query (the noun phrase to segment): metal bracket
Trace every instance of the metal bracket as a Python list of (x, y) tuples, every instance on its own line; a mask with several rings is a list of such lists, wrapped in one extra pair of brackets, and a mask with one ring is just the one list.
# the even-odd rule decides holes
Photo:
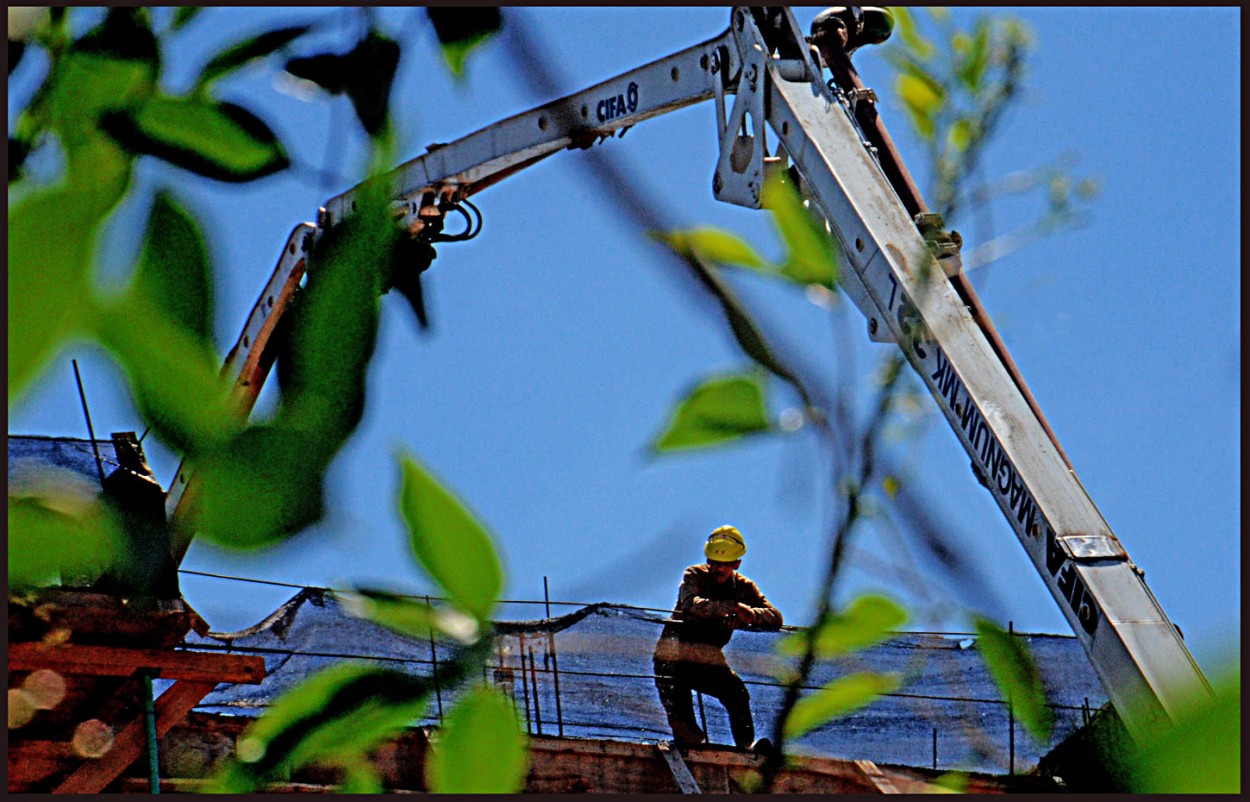
[(764, 54), (758, 43), (743, 52), (743, 63), (735, 99), (727, 120), (723, 115), (723, 98), (717, 93), (720, 152), (713, 180), (713, 191), (716, 199), (754, 209), (760, 209), (764, 174), (764, 131), (763, 94), (765, 78)]
[(874, 103), (878, 102), (878, 98), (874, 90), (870, 88), (864, 88), (860, 89), (851, 89), (845, 92), (846, 100), (852, 114), (855, 113), (857, 104), (861, 101), (864, 100)]
[(1102, 535), (1070, 535), (1056, 537), (1056, 541), (1066, 556), (1075, 561), (1084, 561), (1105, 559), (1128, 560), (1127, 553), (1119, 542), (1114, 536), (1104, 534)]

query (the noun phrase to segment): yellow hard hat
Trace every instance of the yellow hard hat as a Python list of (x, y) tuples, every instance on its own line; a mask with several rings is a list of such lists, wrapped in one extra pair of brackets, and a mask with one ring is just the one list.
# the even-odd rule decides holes
[(724, 525), (714, 530), (709, 536), (704, 549), (706, 557), (711, 560), (721, 562), (732, 562), (741, 558), (746, 552), (745, 540), (737, 528), (731, 525)]

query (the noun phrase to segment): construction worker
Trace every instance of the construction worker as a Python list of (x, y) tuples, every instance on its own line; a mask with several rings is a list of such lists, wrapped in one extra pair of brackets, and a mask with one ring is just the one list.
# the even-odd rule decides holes
[(705, 742), (706, 736), (695, 720), (691, 695), (693, 690), (718, 699), (727, 711), (735, 746), (761, 751), (770, 747), (765, 738), (756, 743), (748, 691), (742, 679), (727, 663), (722, 650), (737, 628), (774, 631), (782, 626), (782, 614), (767, 601), (754, 582), (737, 572), (746, 549), (744, 537), (735, 527), (727, 525), (712, 531), (703, 549), (708, 561), (685, 568), (671, 620), (664, 626), (653, 656), (657, 690), (679, 748)]

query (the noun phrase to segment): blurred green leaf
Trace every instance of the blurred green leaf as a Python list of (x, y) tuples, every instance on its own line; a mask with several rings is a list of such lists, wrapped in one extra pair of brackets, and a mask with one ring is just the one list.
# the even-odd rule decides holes
[(700, 448), (735, 441), (747, 435), (769, 431), (772, 427), (768, 419), (764, 396), (764, 387), (758, 376), (750, 375), (714, 377), (695, 388), (680, 402), (663, 433), (656, 440), (653, 447), (659, 453), (684, 449)]
[[(817, 629), (815, 635), (815, 655), (820, 659), (829, 659), (857, 651), (890, 639), (908, 619), (906, 611), (892, 600), (878, 595), (868, 594), (856, 598), (847, 609), (839, 614), (830, 615)], [(795, 656), (804, 653), (808, 639), (813, 636), (810, 631), (799, 631), (778, 642), (777, 648), (781, 654)]]
[(309, 271), (303, 291), (290, 315), (289, 348), (278, 360), (283, 403), (279, 414), (282, 425), (318, 435), (327, 442), (326, 452), (331, 455), (346, 441), (359, 423), (365, 405), (366, 373), (376, 342), (383, 271), (387, 266), (395, 234), (380, 195), (372, 189), (360, 194), (356, 214), (322, 234), (310, 258), (316, 269)]
[(1129, 760), (1130, 769), (1128, 773), (1134, 792), (1154, 794), (1240, 794), (1241, 750), (1240, 669), (1214, 684), (1215, 698), (1204, 700), (1177, 718), (1176, 723)]
[(415, 638), (426, 638), (433, 631), (448, 635), (463, 643), (473, 643), (483, 630), (477, 620), (453, 609), (442, 608), (408, 597), (376, 590), (362, 589), (354, 593), (339, 593), (340, 604), (351, 615), (367, 619), (405, 635)]
[(410, 456), (405, 455), (400, 458), (401, 482), (400, 508), (409, 530), (411, 547), (421, 566), (444, 591), (454, 605), (484, 622), (488, 620), (503, 586), (503, 570), (490, 535), (465, 506), (431, 475), (427, 469)]
[(345, 54), (321, 54), (293, 59), (287, 62), (285, 69), (297, 78), (313, 82), (331, 94), (347, 94), (363, 127), (370, 136), (375, 138), (382, 134), (387, 118), (390, 91), (401, 53), (399, 43), (371, 29), (367, 36), (358, 43), (353, 50)]
[(195, 18), (204, 8), (192, 6), (180, 6), (175, 10), (175, 14), (171, 25), (172, 29), (176, 31), (180, 30)]
[(242, 182), (254, 180), (285, 169), (290, 164), (285, 149), (267, 125), (249, 111), (235, 104), (204, 99), (160, 96), (150, 99), (135, 113), (111, 112), (101, 119), (102, 128), (113, 138), (133, 153), (158, 157), (186, 170), (221, 181)]
[(923, 138), (930, 140), (934, 137), (936, 129), (935, 117), (941, 110), (944, 103), (944, 90), (934, 81), (909, 73), (901, 73), (896, 80), (896, 90), (918, 131)]
[(800, 698), (792, 710), (784, 725), (785, 736), (789, 739), (799, 738), (810, 731), (838, 717), (865, 706), (881, 695), (895, 690), (900, 684), (896, 676), (867, 673), (857, 673), (841, 677), (825, 685), (816, 693)]
[(151, 27), (151, 17), (149, 9), (140, 7), (115, 7), (110, 9), (103, 21), (74, 43), (73, 50), (80, 54), (92, 54), (109, 60), (128, 61), (144, 64), (155, 75), (160, 70), (160, 47)]
[(73, 152), (72, 170), (65, 184), (34, 192), (9, 206), (8, 259), (8, 389), (10, 406), (70, 335), (83, 329), (88, 318), (91, 295), (91, 264), (101, 223), (125, 194), (130, 178), (129, 163), (119, 150), (104, 138), (82, 139)]
[(831, 290), (836, 286), (838, 265), (832, 241), (823, 224), (804, 207), (796, 187), (780, 174), (775, 174), (766, 181), (763, 193), (763, 204), (769, 211), (787, 249), (787, 258), (781, 269), (782, 274), (798, 284), (817, 284)]
[(143, 294), (149, 302), (163, 310), (170, 320), (180, 325), (207, 345), (212, 343), (212, 304), (211, 271), (207, 246), (197, 220), (183, 209), (171, 192), (161, 189), (155, 195), (145, 234), (144, 245), (134, 283), (134, 291)]
[[(12, 495), (8, 498), (8, 579), (10, 591), (64, 584), (86, 586), (110, 569), (121, 569), (128, 553), (122, 534), (105, 506), (93, 503), (76, 512), (65, 510), (54, 494), (46, 497)], [(83, 507), (79, 500), (72, 500), (72, 506)], [(52, 492), (64, 492), (63, 488), (52, 488)]]
[(935, 49), (933, 44), (919, 32), (909, 10), (905, 7), (896, 7), (889, 7), (895, 19), (895, 29), (900, 36), (902, 42), (918, 57), (922, 60), (926, 60), (931, 57)]
[(651, 232), (650, 236), (664, 243), (677, 252), (698, 256), (709, 262), (714, 263), (759, 269), (764, 272), (770, 272), (773, 267), (759, 256), (749, 244), (729, 232), (709, 227), (699, 227), (694, 229), (663, 232)]
[(383, 793), (384, 789), (380, 772), (373, 764), (367, 755), (362, 754), (355, 759), (343, 761), (344, 780), (337, 789), (337, 793), (348, 794), (378, 794)]
[(514, 794), (523, 789), (529, 762), (529, 753), (513, 703), (503, 694), (494, 688), (478, 685), (464, 695), (451, 713), (441, 731), (437, 745), (429, 754), (426, 766), (427, 784), (433, 792), (478, 794), (495, 793)]
[(973, 139), (975, 131), (975, 125), (971, 119), (961, 117), (952, 124), (947, 133), (947, 143), (950, 148), (960, 153), (967, 151)]
[(1039, 743), (1047, 743), (1052, 730), (1053, 715), (1046, 702), (1040, 674), (1024, 642), (985, 618), (974, 617), (973, 621), (978, 635), (977, 645), (999, 690), (1011, 706), (1016, 716)]
[(273, 29), (229, 46), (213, 57), (204, 67), (197, 78), (194, 92), (200, 92), (211, 83), (248, 64), (266, 57), (288, 45), (309, 30), (311, 26), (301, 25)]
[(313, 676), (279, 698), (238, 740), (235, 759), (218, 774), (216, 790), (227, 793), (246, 793), (279, 776), (282, 770), (312, 762), (351, 765), (369, 750), (398, 733), (423, 713), (432, 686), (426, 678), (360, 664), (341, 663)]
[(191, 335), (140, 294), (101, 305), (94, 318), (94, 332), (98, 340), (110, 350), (128, 376), (135, 402), (145, 420), (162, 440), (180, 452), (191, 457), (220, 446), (236, 434), (242, 425), (231, 397), (231, 385), (222, 377), (216, 356), (204, 342)]
[(974, 35), (967, 37), (968, 44), (957, 70), (957, 77), (969, 91), (975, 94), (981, 87), (983, 78), (990, 61), (991, 52), (990, 41), (990, 23), (987, 17), (981, 16), (976, 21)]
[(272, 424), (250, 426), (225, 444), (195, 459), (196, 479), (199, 483), (199, 496), (193, 523), (200, 537), (235, 549), (255, 549), (273, 545), (320, 519), (324, 513), (323, 477), (333, 453), (319, 433)]
[[(138, 109), (154, 92), (156, 75), (150, 64), (116, 59), (88, 53), (72, 53), (59, 61), (48, 80), (48, 90), (42, 104), (46, 106), (48, 125), (57, 135), (66, 154), (70, 179), (74, 183), (75, 156), (82, 147), (101, 137), (98, 125), (102, 115), (110, 111)], [(36, 112), (40, 117), (45, 113), (42, 107)]]
[(426, 8), (426, 13), (434, 28), (441, 45), (443, 54), (452, 73), (459, 78), (463, 75), (465, 62), (472, 51), (499, 32), (502, 26), (502, 15), (499, 8), (446, 6)]
[(967, 774), (957, 771), (953, 771), (944, 773), (935, 778), (932, 784), (935, 785), (949, 793), (964, 794), (968, 794), (968, 778)]

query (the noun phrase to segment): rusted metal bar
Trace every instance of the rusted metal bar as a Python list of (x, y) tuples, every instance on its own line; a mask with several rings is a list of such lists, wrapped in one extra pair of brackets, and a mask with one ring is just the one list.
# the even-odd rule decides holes
[[(869, 143), (876, 148), (879, 165), (911, 217), (930, 212), (925, 202), (877, 111), (875, 95), (865, 88), (846, 51), (846, 28), (827, 24), (818, 30), (813, 30), (811, 40), (840, 88), (846, 93), (856, 92), (858, 100), (853, 107), (854, 116)], [(1072, 465), (1003, 342), (966, 275), (961, 271), (950, 277), (951, 283), (985, 335), (992, 349), (999, 358), (1066, 465), (1072, 471)]]
[(700, 716), (704, 733), (710, 744), (710, 734), (707, 725), (703, 699), (703, 695), (700, 691), (696, 691), (696, 695), (697, 699)]
[(536, 663), (532, 646), (529, 648), (530, 678), (533, 685), (534, 716), (537, 734), (542, 736), (542, 723), (540, 710)]

